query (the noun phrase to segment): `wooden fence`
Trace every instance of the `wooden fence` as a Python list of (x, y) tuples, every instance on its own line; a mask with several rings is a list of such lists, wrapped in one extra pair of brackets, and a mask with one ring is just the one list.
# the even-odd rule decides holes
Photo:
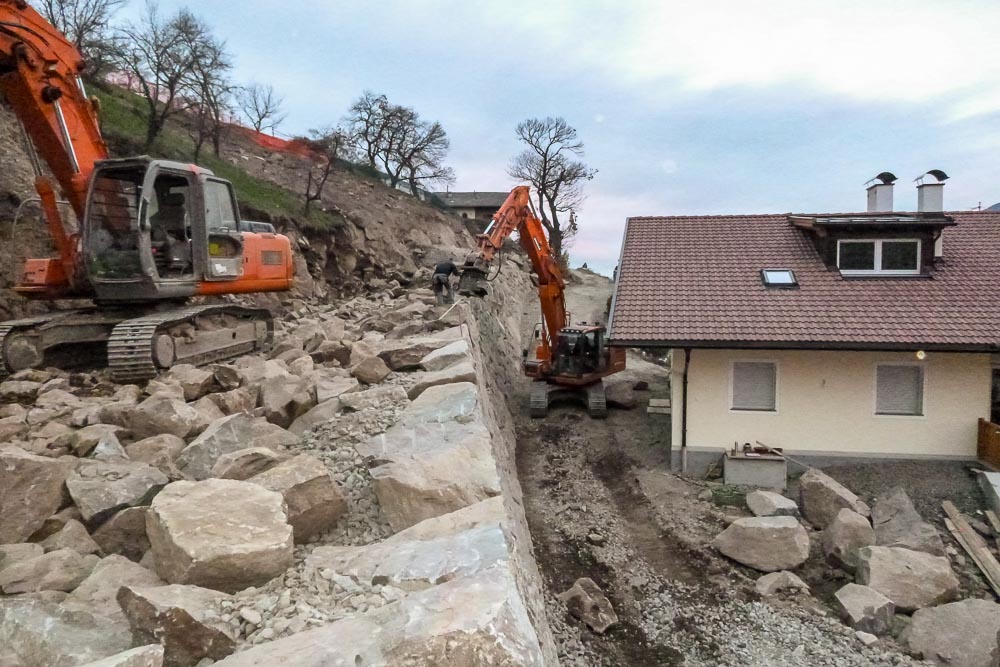
[(1000, 470), (1000, 425), (988, 421), (980, 417), (978, 430), (977, 453), (978, 459), (988, 464), (996, 469)]

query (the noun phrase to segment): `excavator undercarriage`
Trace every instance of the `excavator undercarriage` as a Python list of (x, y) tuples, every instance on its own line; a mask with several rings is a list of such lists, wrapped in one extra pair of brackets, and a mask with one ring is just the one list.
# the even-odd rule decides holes
[(107, 365), (115, 382), (131, 382), (151, 379), (159, 371), (180, 363), (198, 365), (219, 361), (258, 351), (269, 351), (273, 338), (273, 321), (269, 310), (223, 305), (206, 305), (171, 307), (162, 304), (139, 314), (135, 308), (110, 310), (91, 308), (67, 311), (0, 323), (0, 378), (24, 369), (45, 366), (50, 358), (67, 351), (82, 361), (77, 353), (81, 346), (91, 344), (104, 346), (107, 351)]

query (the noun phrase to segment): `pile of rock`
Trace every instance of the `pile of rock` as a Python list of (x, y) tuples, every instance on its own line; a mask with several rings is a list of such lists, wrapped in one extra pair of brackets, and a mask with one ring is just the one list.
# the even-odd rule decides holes
[(293, 643), (258, 654), (248, 650), (225, 664), (272, 664), (267, 656), (291, 654), (318, 641), (308, 630), (319, 627), (330, 651), (354, 651), (349, 657), (434, 652), (450, 631), (442, 614), (454, 618), (467, 640), (457, 653), (539, 665), (542, 653), (510, 567), (510, 537), (489, 430), (485, 426), (471, 347), (459, 325), (468, 310), (457, 308), (442, 321), (430, 291), (393, 289), (375, 298), (359, 298), (333, 309), (300, 304), (283, 325), (268, 356), (249, 356), (205, 369), (179, 365), (144, 387), (111, 385), (101, 374), (73, 375), (54, 370), (21, 372), (0, 384), (0, 494), (0, 593), (0, 665), (9, 666), (76, 664), (107, 658), (115, 665), (193, 665), (204, 659), (221, 660), (242, 646), (288, 637)]
[[(1000, 630), (1000, 604), (984, 600), (957, 601), (959, 585), (937, 530), (921, 518), (903, 489), (895, 488), (877, 497), (871, 509), (847, 488), (819, 470), (811, 469), (799, 479), (800, 505), (779, 494), (758, 490), (747, 495), (747, 504), (756, 517), (735, 520), (712, 544), (727, 557), (767, 573), (757, 581), (757, 592), (766, 596), (784, 591), (807, 592), (809, 587), (790, 571), (806, 562), (810, 552), (810, 527), (818, 531), (819, 551), (827, 563), (855, 579), (835, 592), (830, 604), (866, 645), (891, 632), (916, 657), (951, 665), (988, 665)], [(796, 520), (801, 506), (804, 521)]]

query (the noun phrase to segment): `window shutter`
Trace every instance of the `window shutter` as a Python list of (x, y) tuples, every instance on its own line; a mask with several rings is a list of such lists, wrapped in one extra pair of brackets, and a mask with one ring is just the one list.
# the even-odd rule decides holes
[(768, 362), (737, 362), (733, 364), (732, 408), (739, 410), (749, 410), (772, 411), (776, 410), (776, 367), (774, 363)]
[(877, 369), (876, 410), (877, 414), (898, 415), (923, 415), (923, 368), (919, 366), (907, 365), (879, 365)]

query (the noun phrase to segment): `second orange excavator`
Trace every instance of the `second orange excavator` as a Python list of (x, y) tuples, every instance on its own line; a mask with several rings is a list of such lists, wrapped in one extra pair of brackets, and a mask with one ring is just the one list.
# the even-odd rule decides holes
[[(50, 363), (49, 356), (63, 350), (73, 354), (81, 343), (106, 344), (108, 366), (117, 381), (143, 380), (177, 363), (201, 364), (269, 348), (273, 335), (273, 319), (268, 310), (216, 304), (182, 305), (189, 297), (289, 290), (293, 279), (293, 256), (288, 238), (270, 231), (257, 232), (241, 219), (232, 184), (195, 165), (143, 157), (111, 160), (99, 128), (96, 103), (87, 97), (82, 80), (84, 60), (74, 46), (24, 0), (0, 0), (0, 93), (12, 107), (24, 131), (36, 173), (36, 188), (58, 258), (27, 260), (16, 292), (30, 299), (90, 298), (95, 306), (0, 323), (0, 376)], [(80, 225), (75, 231), (62, 216), (56, 198), (57, 183)], [(56, 181), (43, 174), (39, 154)]]
[(484, 232), (477, 239), (477, 249), (465, 262), (459, 284), (459, 293), (467, 296), (487, 294), (490, 267), (506, 240), (516, 231), (521, 246), (528, 256), (537, 279), (542, 321), (534, 327), (528, 346), (523, 352), (523, 371), (533, 379), (529, 408), (533, 417), (544, 417), (552, 400), (563, 398), (585, 398), (589, 414), (597, 419), (607, 417), (607, 405), (603, 378), (625, 369), (625, 349), (608, 347), (605, 340), (605, 328), (595, 323), (572, 324), (565, 300), (565, 280), (561, 269), (553, 254), (543, 227), (532, 205), (529, 186), (518, 186), (513, 189)]

